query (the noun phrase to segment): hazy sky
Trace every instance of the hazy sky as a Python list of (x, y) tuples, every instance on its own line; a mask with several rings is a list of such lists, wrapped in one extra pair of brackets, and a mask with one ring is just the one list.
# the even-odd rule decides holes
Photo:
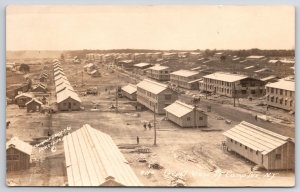
[(9, 6), (7, 10), (7, 34), (7, 50), (55, 50), (96, 49), (142, 48), (151, 49), (247, 49), (251, 48), (270, 49), (295, 49), (295, 12), (294, 7), (288, 6)]

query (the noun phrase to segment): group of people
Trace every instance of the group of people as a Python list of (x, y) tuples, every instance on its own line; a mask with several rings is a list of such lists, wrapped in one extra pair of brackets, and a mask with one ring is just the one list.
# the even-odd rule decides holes
[[(151, 130), (152, 126), (150, 122), (149, 121), (148, 126), (149, 130)], [(146, 131), (147, 129), (147, 123), (143, 123), (145, 124), (143, 126)]]

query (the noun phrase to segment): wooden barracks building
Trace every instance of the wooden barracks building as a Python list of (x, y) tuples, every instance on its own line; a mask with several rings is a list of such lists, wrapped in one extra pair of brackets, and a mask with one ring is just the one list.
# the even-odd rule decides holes
[(284, 136), (254, 125), (244, 121), (234, 127), (223, 133), (226, 137), (226, 145), (229, 151), (232, 151), (242, 156), (252, 162), (263, 167), (268, 170), (283, 170), (294, 169), (295, 153), (295, 144), (294, 139)]

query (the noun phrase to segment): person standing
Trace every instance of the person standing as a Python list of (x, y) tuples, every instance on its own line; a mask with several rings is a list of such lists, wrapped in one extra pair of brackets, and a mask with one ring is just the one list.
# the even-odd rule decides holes
[(145, 132), (147, 130), (147, 126), (145, 122), (144, 124), (144, 126)]
[(139, 139), (138, 135), (136, 139), (137, 141), (137, 145), (139, 145)]

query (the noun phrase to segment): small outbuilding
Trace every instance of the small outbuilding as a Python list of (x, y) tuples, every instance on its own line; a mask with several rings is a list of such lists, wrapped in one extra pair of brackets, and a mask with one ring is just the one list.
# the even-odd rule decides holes
[(200, 110), (196, 107), (182, 102), (177, 100), (178, 101), (176, 101), (170, 105), (164, 108), (166, 112), (166, 118), (176, 124), (182, 127), (206, 127), (207, 125), (207, 114)]
[(37, 112), (41, 111), (41, 106), (42, 108), (43, 103), (35, 98), (33, 98), (33, 99), (25, 104), (27, 108), (27, 112)]
[(121, 88), (122, 95), (126, 97), (131, 100), (137, 100), (137, 86), (132, 84), (129, 84)]
[(227, 150), (232, 151), (236, 153), (254, 163), (258, 165), (263, 167), (268, 170), (283, 170), (294, 169), (295, 165), (295, 144), (294, 139), (281, 135), (244, 121), (239, 124), (235, 126), (227, 131), (223, 133), (226, 137), (226, 142)]
[(21, 140), (16, 137), (11, 138), (6, 144), (6, 168), (7, 172), (17, 171), (24, 170), (28, 169), (30, 166), (30, 161), (33, 147), (29, 144)]
[(15, 103), (20, 107), (25, 107), (27, 102), (30, 102), (28, 101), (32, 100), (33, 96), (32, 94), (26, 93), (22, 93), (18, 95), (15, 97)]

